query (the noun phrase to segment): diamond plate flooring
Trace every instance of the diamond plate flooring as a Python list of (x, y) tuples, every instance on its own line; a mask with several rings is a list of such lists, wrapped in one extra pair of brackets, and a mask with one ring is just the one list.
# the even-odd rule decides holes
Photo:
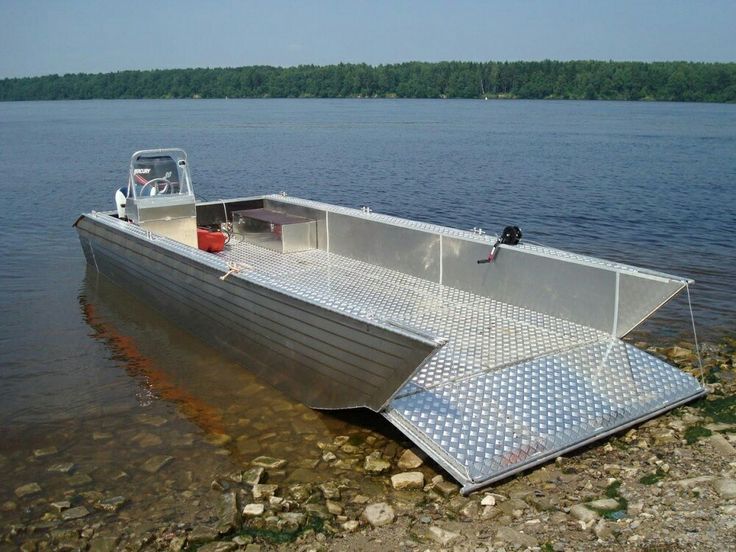
[(319, 250), (282, 254), (234, 239), (219, 256), (246, 269), (248, 277), (311, 302), (348, 314), (409, 327), (447, 340), (447, 344), (431, 357), (398, 393), (383, 414), (466, 486), (493, 481), (593, 438), (601, 436), (703, 392), (695, 378), (603, 332), (419, 278)]

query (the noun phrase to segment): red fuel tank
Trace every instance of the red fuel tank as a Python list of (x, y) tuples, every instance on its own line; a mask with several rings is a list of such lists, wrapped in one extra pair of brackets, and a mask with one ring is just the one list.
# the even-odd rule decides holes
[(198, 245), (199, 249), (210, 252), (218, 252), (224, 250), (225, 238), (225, 234), (221, 232), (206, 230), (208, 229), (198, 228), (197, 231)]

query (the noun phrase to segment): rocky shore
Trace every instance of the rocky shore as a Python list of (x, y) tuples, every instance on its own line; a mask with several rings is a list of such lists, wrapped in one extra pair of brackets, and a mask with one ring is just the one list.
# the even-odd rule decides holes
[[(131, 550), (265, 551), (270, 550), (466, 550), (470, 551), (511, 550), (724, 550), (736, 544), (736, 340), (703, 345), (704, 377), (709, 393), (707, 398), (680, 408), (609, 439), (465, 497), (445, 473), (399, 435), (375, 421), (366, 424), (344, 423), (342, 435), (310, 430), (318, 414), (296, 405), (289, 428), (275, 432), (267, 420), (279, 411), (276, 406), (261, 420), (238, 418), (242, 427), (259, 429), (259, 449), (225, 424), (226, 433), (186, 434), (187, 419), (146, 414), (138, 417), (139, 427), (88, 431), (89, 426), (71, 428), (66, 440), (85, 439), (102, 451), (93, 465), (70, 455), (77, 449), (51, 445), (0, 457), (0, 550)], [(698, 363), (689, 344), (660, 348), (636, 344), (700, 377)], [(121, 460), (116, 453), (104, 454), (106, 443), (123, 438), (133, 449), (129, 460)], [(280, 456), (280, 446), (291, 430), (300, 435), (298, 448)]]

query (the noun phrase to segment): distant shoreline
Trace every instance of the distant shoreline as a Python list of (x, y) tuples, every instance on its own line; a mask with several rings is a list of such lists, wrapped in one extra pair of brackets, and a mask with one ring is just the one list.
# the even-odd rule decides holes
[(112, 99), (230, 99), (256, 98), (455, 99), (538, 99), (736, 103), (736, 63), (668, 62), (548, 61), (536, 62), (411, 62), (389, 65), (343, 64), (324, 66), (211, 68), (123, 71), (110, 73), (54, 75), (0, 79), (0, 101)]

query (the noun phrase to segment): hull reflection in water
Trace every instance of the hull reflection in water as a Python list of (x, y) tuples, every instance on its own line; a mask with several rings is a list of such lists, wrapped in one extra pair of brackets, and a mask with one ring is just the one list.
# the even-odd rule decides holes
[[(95, 339), (104, 342), (113, 355), (113, 358), (121, 363), (128, 374), (140, 381), (142, 387), (138, 396), (141, 404), (145, 406), (151, 402), (151, 395), (176, 404), (182, 413), (207, 433), (220, 434), (226, 433), (222, 417), (217, 410), (178, 385), (169, 374), (152, 359), (141, 352), (134, 338), (122, 332), (117, 325), (125, 322), (125, 311), (130, 312), (131, 305), (135, 306), (135, 302), (125, 301), (127, 309), (119, 309), (120, 305), (113, 306), (114, 317), (104, 316), (105, 306), (110, 307), (125, 297), (125, 293), (95, 273), (88, 271), (86, 282), (86, 294), (79, 297), (83, 318), (93, 331), (91, 336)], [(107, 297), (107, 303), (104, 302), (103, 296)]]

